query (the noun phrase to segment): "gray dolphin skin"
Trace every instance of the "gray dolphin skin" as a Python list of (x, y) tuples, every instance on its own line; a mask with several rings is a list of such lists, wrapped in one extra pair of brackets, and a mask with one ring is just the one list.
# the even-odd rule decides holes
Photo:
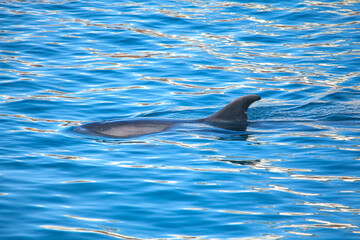
[(218, 111), (206, 118), (191, 120), (162, 119), (152, 118), (144, 118), (124, 120), (112, 120), (88, 123), (74, 128), (74, 131), (89, 134), (107, 137), (120, 138), (126, 138), (161, 132), (167, 130), (176, 125), (183, 124), (206, 124), (217, 127), (231, 130), (240, 131), (246, 130), (247, 122), (247, 110), (252, 103), (261, 99), (261, 97), (257, 95), (247, 95), (236, 99), (231, 102)]

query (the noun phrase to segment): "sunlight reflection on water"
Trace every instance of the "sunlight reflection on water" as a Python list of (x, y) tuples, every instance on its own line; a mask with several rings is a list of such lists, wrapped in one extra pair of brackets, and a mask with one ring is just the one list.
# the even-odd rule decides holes
[[(0, 4), (0, 18), (4, 23), (0, 29), (0, 105), (2, 160), (0, 172), (4, 184), (0, 194), (2, 239), (106, 239), (110, 238), (129, 239), (298, 239), (302, 238), (359, 239), (359, 163), (360, 158), (359, 59), (359, 3), (355, 1), (282, 1), (274, 3), (188, 0), (123, 2), (99, 1), (42, 1), (7, 1)], [(195, 119), (208, 116), (232, 100), (245, 94), (259, 94), (263, 99), (249, 109), (250, 124), (245, 132), (224, 131), (208, 126), (187, 127), (130, 139), (114, 139), (86, 136), (72, 132), (71, 127), (91, 121), (140, 117)]]

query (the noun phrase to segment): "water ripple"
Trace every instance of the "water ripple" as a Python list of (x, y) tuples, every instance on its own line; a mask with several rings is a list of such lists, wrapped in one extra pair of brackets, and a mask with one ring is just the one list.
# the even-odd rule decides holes
[[(359, 2), (350, 0), (338, 1), (301, 1), (251, 2), (188, 0), (122, 2), (102, 1), (38, 0), (32, 1), (8, 1), (0, 3), (0, 18), (4, 24), (0, 28), (0, 129), (2, 133), (0, 175), (4, 183), (0, 194), (2, 238), (7, 239), (222, 239), (297, 239), (303, 238), (358, 239), (360, 222), (358, 198), (360, 133), (359, 82)], [(246, 131), (236, 132), (199, 124), (131, 139), (111, 139), (74, 133), (71, 127), (85, 122), (138, 117), (157, 117), (190, 119), (205, 118), (232, 100), (246, 94), (258, 94), (263, 98), (248, 110), (250, 122)]]

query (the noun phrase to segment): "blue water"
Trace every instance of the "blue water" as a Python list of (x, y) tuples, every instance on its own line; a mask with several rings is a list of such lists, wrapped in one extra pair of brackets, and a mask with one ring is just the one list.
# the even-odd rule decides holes
[[(28, 239), (300, 239), (360, 239), (360, 233), (360, 3), (356, 1), (215, 1), (200, 0), (146, 1), (100, 1), (36, 0), (32, 1), (1, 1), (0, 6), (0, 147), (1, 151), (0, 178), (0, 239)], [(174, 130), (127, 139), (117, 139), (83, 135), (72, 131), (72, 127), (91, 121), (145, 117), (193, 119), (209, 116), (232, 100), (247, 94), (258, 94), (263, 98), (248, 110), (250, 123), (246, 131), (238, 132), (206, 127)]]

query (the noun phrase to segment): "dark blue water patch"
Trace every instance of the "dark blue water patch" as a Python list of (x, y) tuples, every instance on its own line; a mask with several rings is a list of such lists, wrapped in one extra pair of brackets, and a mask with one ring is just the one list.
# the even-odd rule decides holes
[(9, 102), (5, 104), (4, 104), (8, 110), (10, 110), (14, 112), (19, 112), (25, 114), (31, 114), (33, 113), (40, 114), (44, 112), (48, 111), (54, 107), (54, 103), (53, 105), (50, 101), (43, 100), (25, 99), (26, 100), (21, 100), (14, 102)]
[(114, 41), (119, 45), (125, 45), (127, 49), (123, 49), (127, 52), (129, 52), (130, 49), (137, 50), (145, 50), (145, 46), (144, 45), (143, 49), (139, 49), (139, 47), (144, 41), (141, 36), (142, 35), (134, 34), (129, 34), (127, 32), (123, 33), (120, 33), (114, 36), (112, 41)]
[(35, 9), (40, 8), (38, 9), (55, 10), (61, 11), (65, 13), (66, 13), (66, 15), (73, 13), (81, 12), (81, 8), (87, 3), (81, 3), (74, 1), (64, 1), (62, 2), (39, 2), (31, 4), (33, 6), (35, 6)]
[(332, 102), (330, 101), (339, 102), (337, 101), (346, 102), (353, 102), (357, 100), (358, 91), (357, 91), (353, 89), (346, 89), (346, 88), (339, 91), (337, 91), (329, 94), (320, 99), (321, 101)]
[[(37, 28), (33, 26), (29, 28), (25, 27), (24, 26), (24, 21), (31, 22), (35, 22), (40, 19), (39, 17), (34, 15), (23, 13), (14, 14), (10, 14), (6, 13), (3, 17), (4, 22), (10, 23), (11, 21), (11, 25), (18, 25), (17, 27), (13, 28), (11, 28), (13, 32), (14, 30), (19, 31), (28, 32), (33, 30)], [(23, 10), (16, 10), (14, 11), (19, 11), (21, 12)]]
[(349, 77), (347, 81), (343, 81), (342, 83), (339, 83), (340, 86), (345, 87), (352, 87), (356, 85), (353, 85), (360, 81), (360, 77), (354, 76), (353, 77)]
[(1, 46), (2, 50), (11, 51), (17, 51), (25, 49), (28, 49), (32, 47), (29, 43), (22, 41), (11, 41), (9, 42), (1, 43)]
[[(357, 70), (358, 68), (359, 58), (353, 57), (355, 58), (351, 58), (350, 56), (346, 59), (347, 64), (346, 65), (347, 69), (346, 69), (347, 71), (345, 72), (352, 72)], [(344, 71), (341, 72), (344, 73)], [(349, 53), (351, 53), (350, 51)]]
[(0, 81), (0, 85), (4, 84), (5, 83), (13, 82), (18, 80), (18, 77), (16, 76), (2, 76), (1, 80)]
[(27, 49), (25, 49), (22, 51), (26, 54), (33, 55), (40, 57), (50, 56), (51, 57), (59, 57), (64, 54), (66, 55), (66, 52), (61, 51), (57, 49), (58, 48), (50, 44), (44, 44), (44, 45), (40, 47), (38, 46), (31, 46)]
[(35, 93), (43, 88), (42, 87), (42, 86), (35, 81), (27, 80), (21, 80), (17, 78), (12, 81), (6, 82), (1, 83), (1, 90), (2, 94), (11, 94), (13, 91), (18, 93), (17, 95), (20, 97), (27, 97), (26, 93), (28, 94)]

